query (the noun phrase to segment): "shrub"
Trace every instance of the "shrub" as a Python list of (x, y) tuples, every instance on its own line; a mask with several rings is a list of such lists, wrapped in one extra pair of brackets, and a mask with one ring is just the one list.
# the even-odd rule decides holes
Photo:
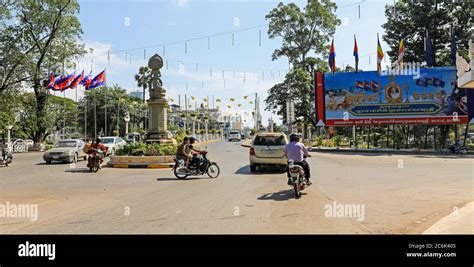
[(141, 142), (137, 142), (135, 143), (127, 144), (121, 149), (119, 149), (115, 154), (119, 156), (126, 155), (135, 155), (154, 156), (176, 155), (177, 146), (173, 145), (166, 145), (154, 143), (148, 144)]

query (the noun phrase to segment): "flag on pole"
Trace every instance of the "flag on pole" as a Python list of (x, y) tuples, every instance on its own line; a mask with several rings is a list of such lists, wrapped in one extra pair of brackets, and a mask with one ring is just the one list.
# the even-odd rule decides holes
[(51, 73), (50, 76), (49, 81), (47, 87), (49, 89), (53, 89), (55, 82), (55, 78), (54, 73)]
[(62, 92), (67, 89), (75, 77), (75, 75), (74, 73), (64, 77), (64, 75), (61, 75), (61, 77), (55, 81), (55, 84), (53, 88), (54, 89)]
[(82, 81), (84, 78), (84, 71), (82, 71), (82, 73), (75, 78), (71, 83), (69, 86), (70, 89), (76, 89), (76, 88), (80, 81)]
[(401, 35), (400, 38), (399, 48), (398, 55), (398, 62), (400, 66), (400, 68), (402, 68), (403, 62), (403, 58), (405, 53), (404, 40), (403, 35)]
[(355, 71), (358, 72), (358, 65), (359, 61), (358, 48), (355, 34), (354, 37), (354, 44), (353, 55), (355, 58)]
[(384, 54), (382, 48), (380, 44), (378, 33), (377, 34), (377, 71), (380, 75), (381, 69), (381, 63), (384, 56)]
[(335, 55), (336, 57), (334, 45), (334, 40), (333, 38), (330, 49), (329, 60), (328, 59), (329, 66), (332, 72), (334, 73), (336, 69), (335, 60)]
[(426, 62), (428, 67), (432, 67), (434, 63), (433, 60), (432, 50), (431, 41), (430, 39), (428, 30), (426, 30), (425, 45), (425, 62)]
[(94, 89), (102, 86), (106, 86), (106, 71), (104, 70), (95, 77), (93, 78), (89, 87), (89, 89)]
[(79, 84), (83, 85), (87, 91), (88, 89), (89, 91), (89, 86), (91, 85), (92, 79), (92, 71), (83, 79), (82, 80)]

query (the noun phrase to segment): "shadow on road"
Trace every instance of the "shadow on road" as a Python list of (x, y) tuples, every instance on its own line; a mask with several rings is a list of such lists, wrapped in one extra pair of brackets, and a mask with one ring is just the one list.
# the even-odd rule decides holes
[(91, 173), (91, 171), (87, 168), (73, 168), (65, 170), (65, 172), (72, 173)]
[[(294, 196), (294, 191), (291, 189), (287, 190), (283, 190), (275, 193), (268, 193), (261, 196), (256, 199), (260, 200), (284, 201), (296, 198)], [(302, 196), (303, 195), (306, 193), (302, 192)]]
[(238, 169), (235, 173), (235, 174), (244, 175), (258, 175), (277, 174), (281, 174), (286, 172), (286, 170), (282, 168), (278, 168), (269, 166), (260, 166), (257, 168), (257, 172), (251, 172), (250, 169), (250, 165), (246, 165)]
[(202, 178), (198, 177), (190, 177), (185, 179), (171, 178), (157, 178), (156, 180), (160, 182), (161, 181), (180, 181), (189, 180), (210, 179), (215, 179), (213, 178), (205, 177), (203, 176)]

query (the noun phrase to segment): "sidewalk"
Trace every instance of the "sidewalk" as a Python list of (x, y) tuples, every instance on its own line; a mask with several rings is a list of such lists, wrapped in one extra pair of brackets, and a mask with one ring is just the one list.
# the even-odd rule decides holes
[(459, 209), (444, 217), (427, 229), (423, 234), (474, 234), (474, 202), (471, 202)]
[[(345, 148), (323, 147), (310, 147), (309, 150), (313, 152), (342, 153), (372, 153), (395, 154), (404, 154), (411, 155), (415, 154), (426, 155), (446, 155), (444, 151), (439, 151), (426, 149), (421, 149), (418, 151), (415, 149), (390, 149), (382, 148), (384, 149), (374, 148), (367, 149), (361, 148)], [(474, 151), (468, 151), (468, 155), (474, 155)], [(447, 155), (456, 156), (466, 156), (464, 155), (455, 155), (451, 153)]]

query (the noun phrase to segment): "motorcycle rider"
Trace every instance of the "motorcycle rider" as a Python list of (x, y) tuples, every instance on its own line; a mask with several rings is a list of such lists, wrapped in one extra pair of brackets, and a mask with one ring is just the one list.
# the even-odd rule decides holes
[[(290, 136), (290, 143), (286, 145), (284, 151), (286, 156), (288, 160), (293, 160), (293, 164), (303, 167), (306, 181), (307, 185), (311, 185), (310, 178), (310, 168), (308, 163), (303, 159), (306, 157), (311, 157), (307, 149), (304, 144), (299, 141), (301, 136), (297, 133), (292, 133)], [(290, 174), (289, 167), (287, 167), (288, 185), (292, 185), (292, 180)]]
[(189, 162), (190, 158), (189, 153), (186, 152), (187, 147), (189, 144), (189, 137), (184, 137), (183, 140), (183, 142), (178, 146), (176, 154), (176, 159), (179, 160), (181, 159), (185, 161), (185, 166), (187, 169)]
[(8, 150), (8, 144), (7, 146), (6, 141), (3, 137), (1, 144), (0, 143), (0, 148), (2, 153), (1, 154), (2, 158), (1, 159), (2, 161), (6, 159), (6, 155), (7, 156), (9, 151)]
[(198, 167), (200, 162), (199, 158), (196, 156), (203, 153), (203, 151), (196, 149), (193, 145), (197, 140), (197, 138), (193, 136), (192, 136), (190, 137), (189, 138), (189, 144), (186, 146), (185, 151), (186, 155), (188, 155), (191, 159), (190, 166), (194, 166)]
[[(93, 144), (91, 145), (87, 154), (91, 154), (93, 153), (92, 149), (94, 149), (98, 151), (102, 151), (106, 156), (107, 151), (107, 147), (106, 147), (102, 144), (99, 142), (101, 141), (100, 138), (97, 138)], [(99, 154), (100, 158), (100, 163), (101, 165), (103, 163), (103, 159), (104, 157)], [(91, 162), (89, 160), (88, 165), (89, 168)], [(99, 164), (99, 169), (100, 167), (100, 165)], [(91, 159), (90, 156), (89, 159)]]

